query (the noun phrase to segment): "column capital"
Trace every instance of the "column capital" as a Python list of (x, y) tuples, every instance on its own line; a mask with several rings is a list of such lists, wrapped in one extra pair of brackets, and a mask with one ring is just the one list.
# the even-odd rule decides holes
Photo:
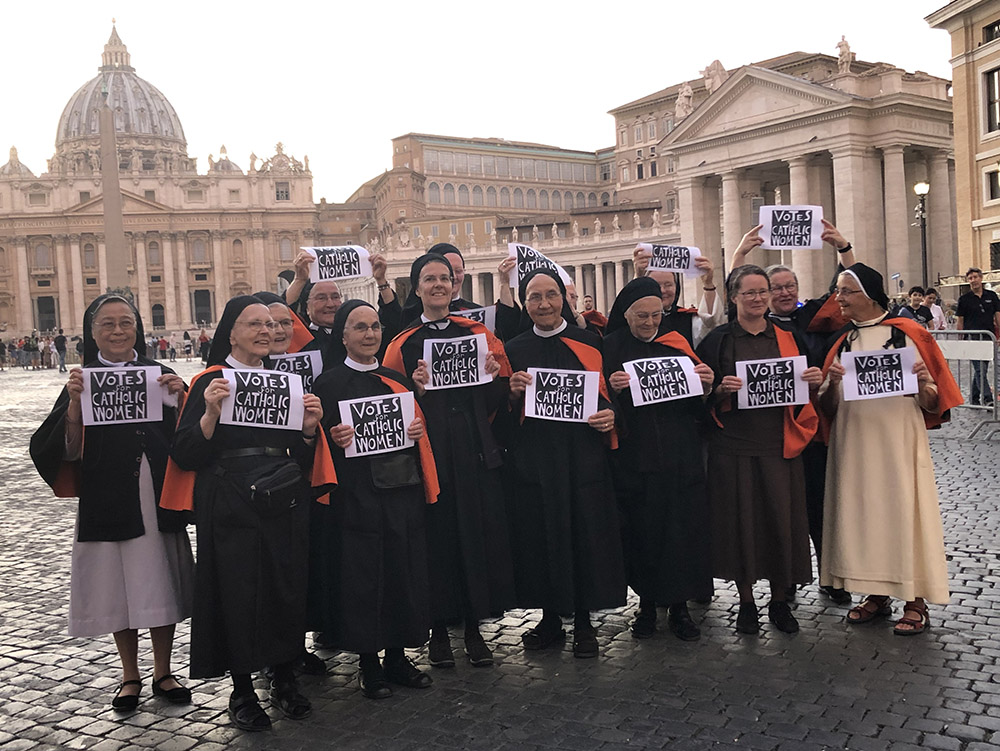
[(894, 154), (902, 155), (906, 147), (905, 145), (901, 144), (890, 144), (879, 147), (885, 155)]
[(52, 236), (56, 242), (65, 243), (68, 239), (68, 234), (56, 234)]
[(833, 148), (829, 150), (833, 159), (837, 159), (855, 156), (863, 157), (872, 155), (874, 148), (861, 144), (850, 144)]
[(171, 242), (176, 239), (176, 233), (172, 232), (160, 232), (159, 235), (162, 240), (169, 242)]
[(138, 242), (144, 242), (146, 238), (146, 232), (132, 232), (130, 234), (132, 239)]
[(97, 242), (101, 244), (105, 243), (105, 235), (102, 233), (95, 233), (94, 236)]
[(810, 156), (796, 156), (788, 158), (782, 160), (791, 168), (803, 167), (808, 166), (810, 160)]
[(68, 235), (68, 237), (71, 243), (76, 244), (80, 243), (81, 235), (76, 233), (72, 233)]
[(720, 174), (723, 183), (730, 183), (735, 182), (739, 180), (741, 176), (741, 170), (732, 170)]

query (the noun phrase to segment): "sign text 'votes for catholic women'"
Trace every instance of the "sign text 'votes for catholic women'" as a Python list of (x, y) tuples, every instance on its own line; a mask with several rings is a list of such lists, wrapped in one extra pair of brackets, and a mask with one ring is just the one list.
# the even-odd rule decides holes
[(688, 357), (658, 357), (640, 359), (623, 363), (623, 368), (630, 377), (630, 390), (634, 406), (641, 406), (702, 395), (705, 389), (700, 378), (694, 370), (694, 362)]
[(520, 243), (510, 242), (508, 246), (508, 257), (516, 260), (515, 266), (510, 272), (510, 284), (515, 290), (519, 288), (520, 280), (532, 271), (538, 268), (545, 268), (555, 272), (565, 284), (571, 284), (572, 280), (566, 271), (561, 266), (530, 246)]
[(230, 387), (230, 393), (221, 403), (220, 423), (250, 427), (262, 427), (295, 430), (302, 430), (304, 412), (302, 378), (295, 374), (271, 370), (247, 369), (222, 369), (222, 373)]
[(842, 382), (844, 399), (850, 401), (918, 393), (918, 378), (913, 372), (916, 357), (914, 349), (908, 347), (900, 349), (850, 352), (841, 353), (841, 362), (845, 369), (845, 374)]
[(336, 280), (370, 276), (372, 272), (369, 253), (365, 248), (353, 245), (343, 246), (305, 247), (299, 248), (314, 256), (317, 260), (310, 265), (310, 281), (314, 283), (326, 280)]
[(158, 366), (131, 367), (84, 368), (83, 373), (84, 388), (81, 396), (82, 424), (88, 426), (162, 421), (163, 389), (157, 381), (162, 372)]
[(415, 405), (413, 392), (403, 392), (381, 396), (339, 401), (341, 423), (352, 426), (355, 432), (352, 443), (345, 449), (345, 456), (352, 457), (392, 452), (413, 446), (415, 442), (408, 438), (406, 432), (415, 415)]
[(525, 416), (556, 421), (586, 423), (589, 417), (598, 412), (599, 373), (591, 371), (527, 368), (532, 381), (527, 385), (525, 393)]
[(762, 228), (760, 234), (765, 242), (760, 246), (764, 249), (810, 249), (817, 250), (823, 248), (822, 231), (823, 210), (821, 206), (761, 206), (759, 215)]
[(298, 374), (302, 379), (303, 391), (311, 394), (314, 381), (323, 372), (323, 361), (321, 352), (317, 350), (309, 350), (296, 353), (288, 353), (269, 356), (274, 370)]
[(802, 378), (802, 373), (808, 368), (805, 356), (786, 357), (746, 361), (737, 361), (736, 366), (736, 374), (743, 382), (743, 386), (738, 393), (738, 409), (748, 409), (806, 404), (809, 400), (809, 386)]
[(442, 339), (427, 339), (424, 343), (423, 359), (427, 362), (430, 376), (426, 389), (431, 390), (473, 386), (492, 382), (492, 377), (486, 373), (486, 358), (488, 351), (486, 335), (481, 333), (462, 337)]
[(689, 276), (700, 274), (693, 262), (701, 256), (700, 249), (692, 246), (667, 245), (642, 243), (638, 246), (643, 250), (650, 252), (649, 271), (658, 271), (681, 272)]

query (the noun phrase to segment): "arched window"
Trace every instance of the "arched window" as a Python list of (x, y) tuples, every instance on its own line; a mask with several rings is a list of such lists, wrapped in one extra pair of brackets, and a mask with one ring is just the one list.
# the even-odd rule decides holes
[(289, 262), (293, 260), (292, 251), (292, 242), (290, 238), (284, 237), (279, 240), (279, 261)]
[(152, 321), (154, 329), (159, 328), (165, 328), (165, 317), (164, 306), (161, 304), (154, 304), (151, 309), (152, 315)]
[(206, 244), (204, 238), (195, 238), (192, 242), (191, 258), (192, 262), (201, 263), (205, 263), (208, 261)]
[(587, 207), (598, 207), (597, 195), (594, 193), (590, 193), (587, 198)]
[[(2, 247), (0, 247), (0, 272), (5, 272), (7, 267), (7, 261), (6, 250)], [(0, 319), (1, 320), (7, 320), (5, 319)]]
[(584, 194), (581, 192), (577, 192), (575, 199), (575, 205), (580, 208), (584, 208), (586, 205), (586, 200)]
[(86, 243), (83, 248), (83, 267), (90, 269), (96, 268), (97, 264), (95, 246), (91, 243)]
[(482, 187), (477, 185), (478, 186), (474, 186), (472, 193), (472, 201), (473, 205), (478, 206), (484, 206), (484, 197)]
[(610, 195), (606, 192), (602, 192), (600, 199), (600, 206), (610, 206)]
[(469, 190), (467, 186), (463, 184), (459, 186), (458, 193), (458, 204), (461, 205), (466, 206), (470, 205), (470, 199)]
[(569, 211), (574, 208), (573, 194), (567, 190), (564, 197), (564, 205), (566, 210)]
[(533, 189), (528, 189), (526, 196), (526, 204), (528, 209), (533, 209), (537, 208), (537, 203), (536, 194)]
[(560, 211), (562, 210), (562, 199), (560, 191), (553, 191), (552, 196), (552, 209)]
[(524, 198), (523, 191), (519, 188), (515, 188), (513, 195), (513, 206), (517, 208), (524, 208)]
[(508, 188), (502, 187), (500, 193), (500, 207), (510, 207), (511, 204), (510, 199), (510, 192)]
[(449, 183), (444, 185), (444, 204), (449, 205), (455, 205), (455, 187)]
[(497, 193), (495, 188), (491, 186), (492, 187), (488, 187), (486, 194), (486, 205), (490, 207), (497, 207)]
[(235, 261), (240, 262), (245, 262), (244, 248), (241, 239), (234, 239), (232, 246), (232, 256)]
[(49, 268), (53, 267), (51, 250), (50, 246), (45, 243), (39, 243), (35, 246), (34, 253), (34, 268)]
[(441, 195), (440, 186), (435, 182), (431, 182), (428, 188), (428, 203), (435, 204), (439, 204), (441, 201)]
[(160, 251), (160, 244), (156, 241), (151, 241), (147, 243), (147, 258), (149, 266), (162, 266), (162, 259)]
[(550, 207), (549, 202), (549, 193), (545, 190), (541, 190), (539, 194), (539, 208), (547, 211)]

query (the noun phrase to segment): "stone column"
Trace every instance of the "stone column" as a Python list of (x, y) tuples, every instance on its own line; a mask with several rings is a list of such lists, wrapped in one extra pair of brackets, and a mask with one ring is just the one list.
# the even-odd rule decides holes
[(577, 263), (574, 267), (574, 282), (579, 298), (582, 298), (584, 294), (584, 272), (582, 263)]
[(211, 237), (213, 260), (213, 272), (215, 295), (215, 308), (216, 312), (215, 321), (217, 322), (221, 319), (224, 308), (229, 296), (226, 283), (222, 243), (223, 239), (220, 231), (214, 230), (210, 233)]
[[(813, 298), (820, 294), (821, 283), (817, 281), (814, 269), (815, 255), (823, 251), (793, 249), (791, 253), (792, 265), (798, 279), (801, 299)], [(795, 157), (785, 161), (789, 168), (789, 199), (791, 205), (806, 205), (810, 204), (808, 157)]]
[(621, 291), (625, 283), (624, 280), (624, 271), (622, 263), (619, 259), (614, 262), (614, 278), (615, 288), (614, 292), (615, 299)]
[(174, 269), (174, 258), (173, 247), (174, 235), (170, 233), (162, 233), (160, 237), (162, 251), (163, 279), (165, 291), (165, 321), (167, 329), (172, 331), (178, 327), (176, 292)]
[(248, 251), (251, 259), (251, 266), (254, 270), (254, 278), (255, 288), (259, 290), (269, 290), (272, 288), (268, 286), (266, 273), (267, 267), (267, 262), (265, 256), (263, 239), (265, 232), (259, 229), (253, 229), (248, 232), (251, 240), (251, 247)]
[(99, 234), (95, 236), (97, 243), (98, 265), (98, 280), (101, 293), (107, 292), (109, 280), (107, 264), (107, 250), (105, 244), (105, 239), (103, 234)]
[(722, 208), (724, 227), (723, 245), (725, 258), (725, 269), (731, 268), (733, 255), (741, 240), (744, 230), (742, 221), (741, 200), (741, 190), (739, 172), (731, 171), (722, 175), (723, 204)]
[(489, 303), (487, 286), (486, 282), (487, 274), (480, 273), (476, 272), (476, 285), (477, 297), (476, 302), (483, 307)]
[(898, 294), (899, 288), (898, 282), (891, 279), (892, 274), (901, 273), (904, 289), (919, 283), (919, 256), (914, 266), (910, 257), (908, 236), (911, 217), (904, 168), (904, 145), (892, 145), (883, 148), (885, 184), (885, 212), (887, 271), (886, 284), (890, 295)]
[(149, 283), (148, 260), (146, 255), (145, 232), (134, 232), (132, 236), (134, 247), (136, 275), (136, 288), (134, 292), (136, 299), (137, 308), (145, 326), (151, 331), (153, 330), (149, 289)]
[(69, 279), (67, 271), (66, 255), (69, 243), (67, 235), (55, 235), (53, 239), (53, 251), (55, 255), (57, 278), (59, 293), (58, 299), (59, 317), (59, 324), (57, 328), (71, 329), (73, 320)]
[(176, 235), (177, 247), (178, 293), (180, 305), (180, 322), (183, 328), (190, 328), (193, 324), (191, 308), (191, 299), (189, 289), (189, 277), (186, 247), (186, 234), (182, 232)]
[(73, 298), (73, 317), (70, 326), (76, 333), (82, 333), (84, 313), (86, 308), (83, 286), (83, 274), (79, 233), (69, 235), (70, 251), (71, 279)]
[(938, 277), (959, 274), (965, 271), (959, 268), (953, 232), (951, 205), (952, 190), (947, 155), (945, 151), (933, 151), (929, 158), (929, 177), (930, 191), (927, 197), (928, 227), (928, 247), (929, 285), (936, 286)]
[(28, 247), (27, 238), (15, 238), (15, 250), (17, 269), (17, 306), (18, 314), (16, 331), (21, 334), (29, 334), (34, 328), (32, 301), (30, 287), (30, 277), (27, 260)]
[[(856, 257), (878, 269), (881, 265), (873, 252), (874, 243), (870, 240), (871, 230), (871, 206), (876, 200), (868, 192), (865, 170), (869, 149), (863, 146), (856, 145), (833, 150), (834, 196), (836, 208), (836, 227), (855, 248)], [(831, 271), (837, 261), (829, 255), (836, 252), (828, 245), (821, 252), (832, 260), (823, 266)]]
[(594, 303), (595, 307), (602, 312), (606, 312), (605, 290), (604, 267), (603, 263), (599, 262), (594, 264), (595, 274), (595, 282)]
[(504, 286), (509, 287), (509, 276), (496, 271), (492, 272), (494, 289), (496, 299), (499, 299), (500, 295), (500, 291)]

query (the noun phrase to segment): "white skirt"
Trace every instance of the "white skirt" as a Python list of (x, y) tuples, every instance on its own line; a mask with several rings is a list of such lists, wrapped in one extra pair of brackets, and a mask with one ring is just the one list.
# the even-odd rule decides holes
[(178, 623), (190, 616), (193, 595), (194, 561), (186, 531), (164, 534), (158, 531), (155, 495), (149, 463), (143, 455), (140, 468), (139, 495), (145, 535), (125, 541), (80, 542), (74, 529), (68, 633), (72, 636), (96, 636), (128, 629), (144, 629)]

